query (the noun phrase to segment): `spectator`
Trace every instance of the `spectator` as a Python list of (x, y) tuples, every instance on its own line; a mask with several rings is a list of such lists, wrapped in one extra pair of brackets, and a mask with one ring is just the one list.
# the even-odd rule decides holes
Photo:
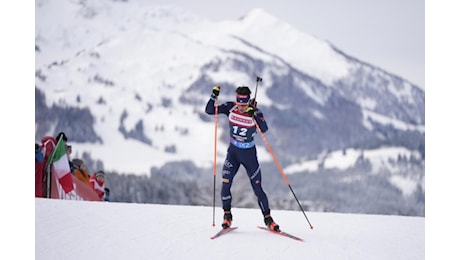
[(50, 193), (49, 180), (49, 170), (47, 162), (51, 155), (56, 145), (56, 140), (51, 136), (46, 136), (42, 138), (39, 148), (43, 156), (43, 160), (41, 162), (36, 159), (40, 159), (41, 155), (36, 153), (35, 170), (36, 177), (35, 190), (35, 197), (49, 197)]
[(74, 173), (75, 177), (86, 184), (90, 185), (90, 176), (85, 166), (84, 162), (80, 159), (73, 159), (72, 162), (74, 169)]
[(35, 197), (43, 197), (43, 172), (45, 165), (45, 156), (42, 148), (39, 143), (35, 143)]
[(35, 143), (35, 158), (36, 162), (41, 163), (44, 161), (44, 155), (40, 146), (38, 143)]
[(70, 145), (66, 145), (66, 153), (68, 158), (69, 164), (70, 169), (72, 174), (75, 174), (74, 169), (75, 171), (75, 167), (73, 163), (70, 158), (70, 156), (72, 152), (72, 146)]
[(106, 187), (104, 188), (105, 194), (104, 200), (108, 202), (110, 201), (109, 194), (110, 196), (110, 189)]
[(90, 186), (95, 190), (101, 200), (105, 200), (105, 175), (103, 171), (101, 170), (99, 170), (91, 176), (89, 182), (90, 182)]
[(61, 137), (66, 145), (68, 140), (67, 137), (64, 132), (60, 132), (56, 137), (56, 142), (60, 142), (59, 141)]

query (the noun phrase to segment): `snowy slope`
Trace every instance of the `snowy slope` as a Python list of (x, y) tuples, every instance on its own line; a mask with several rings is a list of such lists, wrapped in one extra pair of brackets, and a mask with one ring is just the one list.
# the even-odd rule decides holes
[(415, 217), (347, 214), (307, 212), (307, 216), (315, 229), (311, 229), (301, 211), (272, 211), (272, 215), (284, 230), (303, 238), (305, 242), (300, 242), (259, 230), (255, 226), (264, 224), (259, 209), (233, 208), (234, 226), (239, 226), (237, 230), (213, 241), (209, 237), (218, 231), (221, 218), (221, 209), (216, 209), (216, 226), (212, 227), (213, 219), (213, 207), (113, 203), (55, 200), (49, 199), (35, 199), (35, 259), (40, 260), (123, 259), (312, 259), (333, 260), (337, 259), (372, 260), (419, 260), (425, 258), (425, 218)]

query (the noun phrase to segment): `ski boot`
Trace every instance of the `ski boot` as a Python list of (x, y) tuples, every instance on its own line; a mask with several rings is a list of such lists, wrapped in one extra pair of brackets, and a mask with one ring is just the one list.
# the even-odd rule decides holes
[(230, 211), (224, 211), (224, 215), (223, 219), (222, 228), (225, 229), (229, 228), (231, 225), (232, 219), (232, 215)]
[(272, 231), (274, 231), (279, 232), (280, 230), (279, 225), (276, 223), (274, 221), (270, 214), (270, 210), (266, 210), (268, 211), (264, 212), (264, 221), (266, 226)]

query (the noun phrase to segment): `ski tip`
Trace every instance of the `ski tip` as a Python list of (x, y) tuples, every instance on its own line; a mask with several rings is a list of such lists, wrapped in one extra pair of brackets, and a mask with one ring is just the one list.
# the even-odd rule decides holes
[(273, 233), (287, 237), (291, 238), (292, 239), (297, 240), (301, 242), (303, 242), (305, 241), (301, 238), (288, 233), (281, 230), (276, 231), (268, 229), (267, 227), (257, 226), (257, 228), (265, 230), (269, 232)]
[(210, 239), (214, 239), (219, 237), (226, 233), (227, 233), (238, 228), (239, 227), (230, 227), (226, 229), (221, 229), (219, 232), (214, 235), (215, 236), (210, 237)]

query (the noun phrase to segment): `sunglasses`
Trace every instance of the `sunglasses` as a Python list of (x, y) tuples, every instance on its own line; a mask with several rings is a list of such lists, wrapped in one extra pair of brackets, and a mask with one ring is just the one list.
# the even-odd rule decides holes
[(237, 103), (235, 104), (239, 107), (246, 107), (250, 105), (247, 103)]

